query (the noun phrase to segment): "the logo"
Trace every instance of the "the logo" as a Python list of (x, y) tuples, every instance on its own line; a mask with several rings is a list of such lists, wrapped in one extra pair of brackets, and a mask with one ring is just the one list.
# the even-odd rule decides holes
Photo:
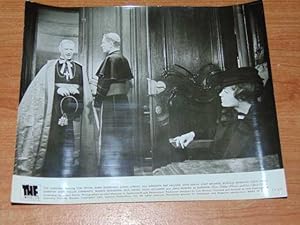
[(37, 199), (39, 198), (39, 186), (35, 185), (22, 185), (22, 189), (24, 198)]

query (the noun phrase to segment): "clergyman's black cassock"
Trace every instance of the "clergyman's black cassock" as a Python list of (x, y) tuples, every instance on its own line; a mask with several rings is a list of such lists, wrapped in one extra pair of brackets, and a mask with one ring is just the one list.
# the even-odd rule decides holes
[(97, 93), (95, 99), (95, 106), (99, 107), (103, 105), (102, 115), (101, 142), (101, 151), (99, 172), (100, 176), (129, 176), (133, 175), (133, 164), (132, 141), (132, 113), (130, 109), (130, 105), (126, 94), (106, 96), (112, 83), (123, 83), (127, 82), (133, 78), (128, 61), (121, 53), (120, 51), (116, 51), (109, 54), (104, 60), (96, 74), (99, 78), (97, 88)]

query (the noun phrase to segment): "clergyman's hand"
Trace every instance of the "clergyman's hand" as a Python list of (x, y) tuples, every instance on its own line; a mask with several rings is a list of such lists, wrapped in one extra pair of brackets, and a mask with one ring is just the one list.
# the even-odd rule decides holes
[(58, 94), (62, 96), (67, 96), (72, 95), (79, 94), (79, 91), (77, 85), (60, 85), (57, 91)]
[(79, 94), (79, 91), (77, 87), (73, 86), (69, 86), (67, 87), (68, 89), (70, 94), (75, 95), (75, 94)]
[(178, 136), (173, 139), (176, 143), (176, 147), (181, 147), (183, 149), (187, 147), (194, 139), (195, 138), (195, 134), (192, 130), (191, 132), (184, 134), (180, 136)]
[(61, 87), (57, 89), (57, 93), (62, 96), (69, 96), (70, 94), (70, 92), (68, 88), (64, 87)]

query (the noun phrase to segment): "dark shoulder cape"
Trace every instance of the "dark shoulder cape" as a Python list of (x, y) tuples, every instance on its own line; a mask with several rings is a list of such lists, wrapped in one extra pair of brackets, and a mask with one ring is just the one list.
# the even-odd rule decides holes
[(117, 81), (129, 80), (133, 78), (128, 61), (121, 53), (120, 51), (116, 51), (109, 54), (102, 63), (96, 74), (100, 77), (104, 77), (106, 79), (119, 80)]

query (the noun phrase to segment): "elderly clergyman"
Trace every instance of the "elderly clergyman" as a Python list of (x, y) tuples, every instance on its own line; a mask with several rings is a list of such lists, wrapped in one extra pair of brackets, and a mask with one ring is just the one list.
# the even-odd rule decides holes
[(133, 77), (127, 58), (121, 53), (121, 39), (119, 35), (115, 33), (107, 33), (103, 35), (101, 44), (102, 50), (106, 55), (96, 74), (98, 76), (97, 93), (95, 97), (95, 107), (101, 110), (101, 117), (102, 121), (101, 128), (101, 152), (99, 172), (100, 176), (133, 176), (133, 161), (132, 136), (132, 114), (127, 95), (130, 88), (130, 81)]
[(96, 135), (94, 115), (92, 109), (92, 97), (87, 77), (83, 71), (82, 66), (73, 60), (75, 44), (70, 40), (62, 40), (59, 46), (60, 58), (55, 60), (49, 60), (41, 69), (31, 83), (25, 93), (19, 105), (17, 135), (16, 154), (15, 169), (14, 173), (18, 175), (56, 177), (91, 176), (97, 176), (97, 172)]

